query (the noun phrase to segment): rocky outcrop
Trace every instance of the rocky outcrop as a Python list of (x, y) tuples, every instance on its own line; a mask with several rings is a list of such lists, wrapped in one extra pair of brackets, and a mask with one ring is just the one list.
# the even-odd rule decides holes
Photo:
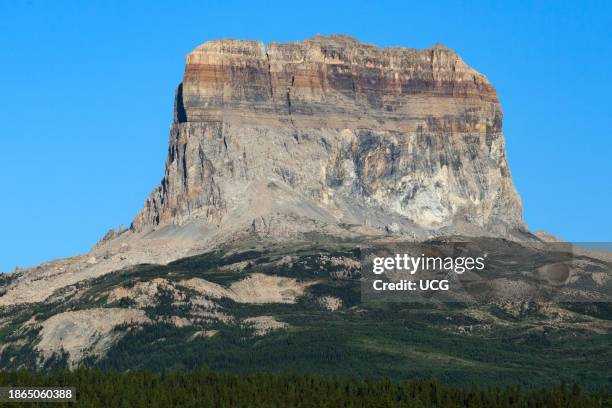
[[(105, 355), (109, 348), (124, 335), (129, 326), (137, 326), (150, 323), (150, 321), (142, 310), (114, 308), (98, 309), (71, 311), (57, 314), (44, 321), (40, 333), (40, 340), (35, 349), (41, 353), (43, 361), (57, 355), (67, 353), (69, 367), (74, 368), (85, 357), (99, 358)], [(123, 326), (125, 330), (115, 330), (119, 326)]]
[(285, 330), (289, 328), (289, 325), (286, 323), (278, 320), (272, 316), (259, 316), (255, 317), (244, 319), (243, 323), (244, 327), (252, 329), (255, 336), (263, 336), (273, 331), (281, 330)]
[(295, 279), (291, 278), (254, 273), (239, 281), (235, 282), (227, 289), (220, 285), (198, 278), (194, 278), (180, 282), (181, 285), (213, 299), (224, 298), (228, 298), (236, 302), (241, 303), (261, 304), (270, 303), (286, 303), (291, 304), (296, 303), (298, 297), (302, 296), (306, 288), (317, 283), (316, 281), (306, 282), (300, 282)]
[(339, 233), (337, 226), (362, 226), (385, 233), (413, 234), (416, 238), (434, 233), (505, 234), (524, 227), (520, 200), (514, 188), (505, 155), (501, 108), (494, 89), (485, 77), (466, 65), (455, 52), (441, 45), (423, 50), (366, 45), (348, 36), (318, 36), (303, 42), (263, 44), (257, 41), (221, 40), (204, 43), (187, 56), (184, 78), (177, 91), (165, 176), (132, 224), (133, 231), (203, 238), (233, 236), (238, 232), (281, 237), (314, 230)]

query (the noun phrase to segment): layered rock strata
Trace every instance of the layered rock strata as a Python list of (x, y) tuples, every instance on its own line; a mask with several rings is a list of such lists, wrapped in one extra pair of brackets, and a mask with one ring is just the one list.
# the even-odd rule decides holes
[(440, 44), (424, 51), (397, 47), (383, 48), (367, 45), (347, 36), (319, 36), (302, 42), (264, 44), (258, 41), (222, 40), (204, 43), (187, 56), (184, 80), (177, 90), (165, 176), (131, 225), (135, 232), (163, 231), (205, 237), (248, 230), (267, 235), (283, 235), (344, 225), (365, 226), (393, 233), (408, 233), (420, 236), (425, 232), (506, 234), (524, 227), (520, 199), (515, 191), (507, 163), (502, 130), (502, 111), (495, 91), (487, 79), (464, 63), (456, 53)]

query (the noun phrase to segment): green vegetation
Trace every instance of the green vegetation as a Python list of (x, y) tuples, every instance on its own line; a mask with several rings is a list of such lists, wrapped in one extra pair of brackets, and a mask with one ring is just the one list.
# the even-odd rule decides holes
[(545, 336), (546, 342), (516, 333), (500, 333), (488, 338), (453, 334), (428, 326), (425, 317), (413, 311), (397, 310), (392, 312), (393, 319), (384, 314), (325, 314), (309, 312), (277, 314), (280, 320), (288, 322), (294, 328), (288, 331), (271, 333), (263, 337), (252, 337), (247, 329), (240, 327), (220, 327), (219, 335), (209, 338), (191, 338), (195, 329), (188, 327), (178, 329), (168, 325), (145, 326), (142, 330), (129, 334), (113, 347), (105, 359), (95, 364), (100, 367), (116, 370), (144, 369), (157, 370), (163, 367), (179, 370), (189, 370), (200, 367), (239, 373), (247, 373), (262, 370), (276, 372), (311, 373), (329, 375), (349, 375), (359, 378), (390, 378), (395, 380), (424, 377), (455, 384), (522, 385), (550, 386), (561, 381), (576, 382), (591, 387), (611, 387), (610, 369), (611, 354), (608, 337), (574, 336), (552, 333)]
[[(19, 406), (123, 407), (272, 407), (412, 407), (416, 408), (435, 407), (442, 408), (446, 407), (503, 408), (507, 407), (552, 408), (569, 408), (612, 407), (612, 396), (604, 392), (586, 392), (576, 385), (570, 386), (563, 384), (543, 389), (513, 387), (451, 386), (434, 381), (420, 380), (394, 382), (386, 379), (375, 380), (305, 375), (255, 373), (248, 375), (238, 375), (200, 370), (185, 372), (155, 372), (141, 371), (121, 373), (107, 371), (82, 369), (73, 372), (59, 371), (45, 374), (22, 371), (0, 372), (0, 386), (44, 387), (55, 386), (75, 387), (77, 391), (77, 402), (68, 404), (32, 403), (20, 403)], [(0, 406), (17, 406), (8, 403)]]
[[(234, 321), (197, 321), (185, 327), (176, 327), (156, 318), (163, 316), (193, 317), (188, 307), (175, 303), (169, 293), (159, 292), (154, 305), (143, 308), (154, 323), (129, 331), (120, 326), (115, 329), (121, 337), (102, 358), (90, 357), (81, 362), (84, 367), (100, 368), (110, 372), (175, 370), (187, 373), (204, 368), (241, 377), (263, 371), (276, 375), (291, 375), (301, 379), (303, 375), (349, 376), (356, 381), (398, 381), (428, 378), (441, 383), (470, 388), (472, 384), (496, 387), (514, 386), (551, 388), (563, 381), (578, 384), (588, 390), (612, 390), (610, 335), (606, 332), (586, 329), (582, 326), (561, 325), (528, 308), (514, 314), (497, 305), (362, 303), (360, 297), (359, 270), (352, 270), (338, 278), (341, 267), (324, 259), (359, 259), (361, 255), (356, 245), (350, 243), (318, 245), (261, 248), (256, 245), (246, 248), (212, 252), (174, 262), (168, 265), (141, 265), (112, 273), (63, 289), (64, 296), (57, 295), (49, 302), (3, 309), (0, 314), (9, 323), (0, 328), (0, 342), (5, 345), (0, 363), (2, 369), (39, 368), (49, 370), (66, 368), (66, 354), (41, 363), (35, 350), (39, 328), (23, 329), (25, 321), (40, 322), (57, 313), (96, 307), (134, 307), (132, 300), (107, 303), (107, 292), (118, 287), (130, 287), (140, 281), (163, 278), (173, 282), (196, 277), (227, 286), (254, 272), (316, 281), (295, 304), (245, 304), (226, 299), (215, 299), (215, 303)], [(270, 316), (289, 325), (289, 329), (258, 336), (238, 322), (255, 316)], [(612, 319), (609, 304), (567, 304), (578, 316), (593, 316), (604, 322)], [(341, 299), (343, 307), (333, 312), (323, 309), (317, 300), (323, 295)], [(202, 330), (216, 331), (213, 337), (195, 335)], [(292, 261), (279, 266), (278, 260), (289, 255)], [(243, 268), (226, 268), (239, 262), (245, 263)], [(186, 296), (197, 295), (185, 289)]]

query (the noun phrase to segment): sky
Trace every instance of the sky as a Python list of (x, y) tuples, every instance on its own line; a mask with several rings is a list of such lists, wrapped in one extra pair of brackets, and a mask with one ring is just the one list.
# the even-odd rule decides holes
[(0, 272), (35, 265), (41, 262), (87, 252), (108, 229), (130, 223), (147, 196), (162, 178), (172, 116), (174, 92), (182, 77), (185, 55), (204, 41), (222, 38), (258, 39), (265, 42), (302, 40), (317, 34), (344, 33), (375, 45), (426, 48), (440, 42), (456, 50), (467, 63), (486, 76), (496, 88), (504, 113), (504, 127), (508, 157), (515, 184), (523, 200), (526, 221), (531, 230), (545, 230), (571, 242), (612, 242), (612, 131), (609, 99), (612, 94), (612, 2), (470, 2), (300, 1), (262, 2), (226, 0), (222, 2), (188, 1), (0, 1), (0, 228)]

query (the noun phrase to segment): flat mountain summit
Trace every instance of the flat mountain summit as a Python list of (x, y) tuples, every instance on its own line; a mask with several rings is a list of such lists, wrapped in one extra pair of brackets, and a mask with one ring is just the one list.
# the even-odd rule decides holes
[(131, 229), (138, 232), (178, 229), (207, 238), (252, 230), (267, 235), (284, 235), (312, 230), (343, 234), (346, 230), (405, 233), (421, 238), (442, 233), (507, 235), (524, 228), (521, 203), (513, 185), (506, 158), (502, 128), (502, 111), (494, 89), (483, 75), (466, 65), (456, 53), (441, 44), (424, 50), (366, 45), (348, 36), (318, 36), (303, 42), (264, 44), (258, 41), (221, 40), (204, 43), (187, 56), (184, 78), (177, 91), (165, 176), (134, 221)]

